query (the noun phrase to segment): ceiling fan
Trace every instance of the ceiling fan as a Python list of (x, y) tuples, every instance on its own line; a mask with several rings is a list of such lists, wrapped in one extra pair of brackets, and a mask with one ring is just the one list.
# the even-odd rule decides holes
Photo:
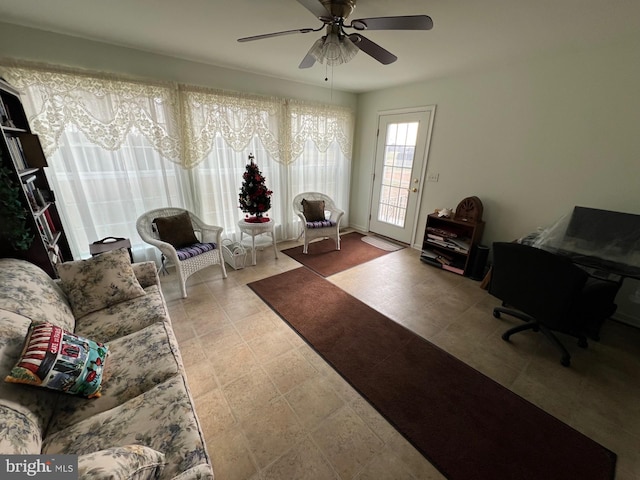
[[(237, 42), (246, 42), (279, 36), (301, 33), (317, 32), (326, 28), (326, 34), (315, 42), (300, 64), (298, 68), (308, 68), (314, 65), (316, 61), (330, 65), (338, 65), (350, 61), (360, 49), (381, 63), (386, 65), (396, 61), (397, 57), (393, 54), (379, 45), (359, 33), (366, 30), (429, 30), (433, 28), (433, 21), (429, 16), (423, 15), (381, 17), (354, 19), (349, 24), (345, 22), (356, 6), (356, 0), (296, 0), (316, 16), (323, 24), (317, 28), (303, 28), (240, 38)], [(355, 33), (348, 34), (344, 28), (353, 28)]]

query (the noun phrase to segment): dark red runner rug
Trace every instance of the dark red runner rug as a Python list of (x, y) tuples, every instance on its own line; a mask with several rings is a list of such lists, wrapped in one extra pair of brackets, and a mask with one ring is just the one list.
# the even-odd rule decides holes
[(302, 267), (248, 285), (344, 378), (353, 386), (438, 469), (451, 480), (487, 479), (496, 480), (549, 480), (554, 479), (609, 480), (614, 477), (617, 455), (451, 355), (383, 315), (306, 268)]
[(335, 239), (327, 239), (309, 243), (308, 254), (302, 254), (303, 246), (282, 250), (282, 252), (319, 274), (326, 277), (387, 254), (391, 252), (373, 246), (361, 240), (364, 235), (356, 232), (341, 235), (341, 250), (335, 250)]

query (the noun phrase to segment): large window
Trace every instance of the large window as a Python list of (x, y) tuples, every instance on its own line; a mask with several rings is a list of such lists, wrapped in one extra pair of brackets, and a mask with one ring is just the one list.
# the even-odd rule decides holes
[[(48, 175), (65, 224), (65, 230), (72, 246), (74, 257), (88, 257), (89, 244), (96, 240), (111, 236), (138, 239), (135, 223), (138, 216), (144, 211), (165, 206), (188, 206), (188, 172), (176, 163), (166, 161), (135, 128), (131, 130), (118, 150), (107, 150), (94, 144), (72, 124), (67, 126), (61, 136), (58, 149), (49, 158)], [(133, 246), (138, 259), (153, 259), (157, 256), (151, 246), (135, 241)]]
[[(207, 222), (224, 227), (223, 237), (235, 238), (238, 222), (244, 215), (238, 207), (238, 195), (249, 154), (253, 154), (273, 194), (270, 215), (276, 222), (278, 239), (295, 238), (299, 228), (291, 206), (292, 197), (303, 191), (320, 191), (332, 197), (341, 208), (348, 211), (353, 113), (342, 107), (310, 104), (286, 99), (229, 93), (180, 85), (153, 84), (65, 70), (14, 67), (2, 69), (8, 80), (21, 90), (32, 130), (39, 135), (50, 164), (48, 175), (55, 189), (74, 257), (88, 257), (90, 242), (109, 236), (130, 237), (137, 258), (152, 258), (158, 254), (138, 237), (134, 221), (149, 209), (171, 206), (188, 208)], [(348, 224), (348, 212), (343, 222)]]

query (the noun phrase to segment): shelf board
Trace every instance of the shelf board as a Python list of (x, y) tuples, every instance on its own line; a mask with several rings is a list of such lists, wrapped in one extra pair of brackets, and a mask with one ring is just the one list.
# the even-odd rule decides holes
[[(18, 173), (21, 178), (26, 176), (28, 175), (35, 174), (40, 170), (37, 168), (26, 168), (28, 169), (20, 170)], [(25, 183), (28, 181), (23, 179), (23, 183)]]
[(469, 256), (469, 251), (456, 250), (456, 249), (426, 240), (424, 243), (434, 248), (438, 248), (453, 254), (457, 254), (465, 256)]
[(34, 212), (34, 217), (37, 218), (43, 215), (46, 210), (53, 204), (49, 202), (45, 206), (40, 208), (35, 211)]
[(0, 128), (5, 132), (12, 133), (27, 133), (29, 132), (25, 129), (16, 127), (2, 125)]

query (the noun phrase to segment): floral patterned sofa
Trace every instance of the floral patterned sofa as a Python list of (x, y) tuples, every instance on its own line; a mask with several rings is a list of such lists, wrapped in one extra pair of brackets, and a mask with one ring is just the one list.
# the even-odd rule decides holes
[[(80, 478), (106, 478), (213, 479), (213, 472), (187, 383), (183, 365), (153, 261), (131, 265), (126, 250), (121, 253), (103, 254), (85, 261), (68, 262), (73, 266), (56, 282), (35, 265), (17, 259), (0, 259), (0, 432), (0, 454), (77, 454)], [(103, 366), (99, 398), (88, 398), (46, 388), (3, 381), (25, 354), (23, 348), (32, 324), (49, 323), (63, 330), (108, 346), (108, 355)], [(123, 280), (135, 290), (134, 298), (118, 296), (113, 284)], [(103, 278), (105, 269), (116, 274), (117, 279)], [(95, 298), (107, 298), (104, 309)], [(106, 281), (109, 287), (96, 291)]]

